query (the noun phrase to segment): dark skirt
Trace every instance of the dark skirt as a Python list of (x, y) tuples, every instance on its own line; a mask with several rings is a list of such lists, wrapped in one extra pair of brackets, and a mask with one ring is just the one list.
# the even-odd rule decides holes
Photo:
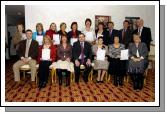
[(112, 58), (111, 57), (110, 62), (108, 72), (110, 75), (117, 75), (122, 76), (126, 74), (126, 62), (128, 61), (124, 60), (123, 60)]

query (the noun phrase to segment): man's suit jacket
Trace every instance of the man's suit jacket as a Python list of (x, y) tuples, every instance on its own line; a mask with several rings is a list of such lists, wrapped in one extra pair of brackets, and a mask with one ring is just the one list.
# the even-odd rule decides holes
[(112, 33), (111, 35), (109, 30), (107, 30), (109, 34), (108, 44), (113, 44), (114, 40), (114, 36), (116, 36), (117, 35), (118, 37), (118, 30), (114, 29), (113, 28)]
[[(149, 52), (150, 50), (150, 43), (152, 40), (151, 32), (150, 28), (146, 27), (143, 27), (141, 34), (141, 42), (142, 42), (146, 43), (148, 50)], [(133, 34), (138, 32), (138, 29), (137, 29), (135, 30), (134, 30)]]
[[(38, 54), (38, 42), (32, 39), (29, 49), (28, 57), (32, 57), (30, 58), (37, 60)], [(26, 48), (26, 44), (27, 40), (24, 40), (19, 43), (19, 48), (18, 53), (20, 58), (23, 57), (25, 57)]]
[[(104, 45), (108, 45), (109, 44), (108, 39), (109, 41), (109, 34), (107, 30), (104, 30), (102, 34), (103, 36), (103, 43)], [(98, 30), (95, 30), (96, 38), (97, 36), (97, 34)]]
[[(79, 59), (79, 57), (81, 53), (81, 48), (80, 41), (78, 41), (74, 43), (73, 46), (72, 51), (73, 59), (74, 61), (78, 59)], [(84, 55), (86, 56), (85, 59), (90, 59), (91, 61), (92, 55), (91, 44), (90, 43), (85, 41), (84, 44)]]
[(123, 29), (121, 29), (120, 31), (119, 29), (119, 33), (120, 43), (121, 43), (125, 45), (125, 48), (128, 48), (129, 43), (132, 41), (132, 30), (130, 29), (126, 29), (124, 40), (122, 34), (123, 33)]

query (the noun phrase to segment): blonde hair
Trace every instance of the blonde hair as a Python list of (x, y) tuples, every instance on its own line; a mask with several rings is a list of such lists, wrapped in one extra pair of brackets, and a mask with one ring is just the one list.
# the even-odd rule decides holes
[(42, 41), (43, 45), (45, 44), (45, 40), (49, 40), (49, 41), (52, 46), (53, 43), (50, 37), (51, 36), (45, 35), (43, 39), (43, 43)]

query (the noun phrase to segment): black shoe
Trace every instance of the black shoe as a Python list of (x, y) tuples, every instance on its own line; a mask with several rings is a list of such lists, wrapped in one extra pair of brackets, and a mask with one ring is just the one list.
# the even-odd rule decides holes
[(46, 82), (43, 82), (42, 87), (45, 88), (46, 86)]
[(104, 81), (100, 81), (100, 83), (104, 83)]

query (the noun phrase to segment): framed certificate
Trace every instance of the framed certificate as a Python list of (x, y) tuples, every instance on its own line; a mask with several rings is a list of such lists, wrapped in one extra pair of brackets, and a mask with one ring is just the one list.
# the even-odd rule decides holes
[(97, 60), (99, 60), (104, 61), (105, 59), (106, 50), (98, 49), (97, 52)]
[(37, 41), (39, 45), (42, 45), (43, 40), (43, 36), (41, 35), (37, 35), (36, 37), (36, 41)]
[(126, 50), (121, 50), (120, 60), (128, 60), (129, 56), (128, 49), (124, 49)]
[(42, 60), (49, 60), (50, 58), (50, 49), (42, 49)]
[(53, 44), (55, 45), (60, 44), (60, 38), (59, 34), (53, 34)]

